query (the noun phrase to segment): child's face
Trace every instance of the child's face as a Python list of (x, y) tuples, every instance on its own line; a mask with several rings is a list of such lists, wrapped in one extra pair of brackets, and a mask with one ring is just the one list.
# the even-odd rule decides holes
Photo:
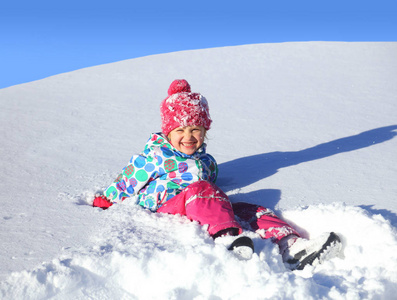
[(176, 128), (169, 133), (168, 138), (171, 144), (179, 151), (188, 155), (192, 155), (200, 148), (204, 141), (205, 131), (204, 127), (200, 126), (189, 126), (185, 127), (180, 127)]

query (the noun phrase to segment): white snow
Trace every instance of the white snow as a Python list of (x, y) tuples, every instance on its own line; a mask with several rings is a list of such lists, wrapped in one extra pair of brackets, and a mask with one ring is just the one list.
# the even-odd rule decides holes
[[(347, 299), (393, 299), (397, 289), (397, 43), (361, 43), (309, 42), (302, 43), (263, 44), (179, 52), (140, 58), (80, 70), (0, 90), (1, 163), (0, 260), (0, 299)], [(272, 209), (295, 226), (304, 236), (313, 238), (327, 231), (335, 231), (342, 237), (344, 244), (342, 256), (318, 266), (292, 272), (284, 267), (276, 246), (252, 233), (245, 233), (253, 238), (256, 250), (251, 261), (239, 261), (225, 246), (226, 240), (215, 243), (201, 226), (182, 217), (152, 213), (126, 201), (105, 211), (87, 205), (95, 193), (109, 185), (132, 155), (141, 151), (150, 133), (160, 130), (159, 104), (166, 97), (169, 84), (176, 78), (189, 80), (193, 92), (200, 92), (208, 99), (213, 125), (209, 132), (208, 151), (217, 159), (220, 166), (219, 184), (233, 200), (261, 204)]]

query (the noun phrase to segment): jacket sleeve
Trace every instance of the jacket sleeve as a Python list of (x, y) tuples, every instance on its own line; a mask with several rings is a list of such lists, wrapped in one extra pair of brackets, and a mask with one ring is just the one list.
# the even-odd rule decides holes
[(104, 195), (113, 203), (117, 203), (122, 201), (127, 198), (137, 195), (139, 191), (143, 188), (158, 171), (158, 165), (155, 158), (149, 153), (148, 155), (143, 154), (137, 155), (132, 156), (128, 165), (124, 167), (122, 171), (111, 185), (104, 191)]

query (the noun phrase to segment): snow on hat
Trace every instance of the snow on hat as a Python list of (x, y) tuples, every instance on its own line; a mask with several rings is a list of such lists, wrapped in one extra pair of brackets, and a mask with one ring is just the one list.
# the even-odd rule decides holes
[(190, 126), (202, 126), (207, 130), (209, 130), (212, 121), (209, 114), (209, 108), (207, 100), (199, 93), (192, 93), (190, 85), (186, 80), (182, 79), (183, 80), (174, 80), (171, 84), (168, 90), (168, 97), (161, 102), (160, 111), (162, 123), (162, 132), (167, 136), (170, 132), (176, 128)]

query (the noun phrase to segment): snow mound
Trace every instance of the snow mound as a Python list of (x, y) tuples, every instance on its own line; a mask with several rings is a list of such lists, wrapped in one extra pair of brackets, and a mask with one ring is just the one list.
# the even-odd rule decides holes
[(1, 283), (1, 292), (4, 299), (45, 299), (53, 297), (57, 299), (181, 299), (277, 299), (295, 298), (316, 299), (322, 298), (343, 299), (372, 299), (378, 297), (390, 300), (397, 291), (397, 231), (381, 215), (371, 214), (364, 209), (337, 203), (298, 208), (281, 212), (283, 218), (294, 220), (303, 235), (314, 237), (326, 231), (334, 230), (342, 237), (344, 245), (343, 256), (314, 267), (309, 266), (302, 271), (288, 271), (284, 266), (278, 253), (278, 247), (252, 233), (247, 233), (254, 241), (256, 252), (250, 261), (240, 261), (221, 243), (215, 243), (202, 227), (184, 217), (150, 213), (130, 203), (125, 203), (103, 212), (103, 224), (98, 224), (102, 229), (91, 240), (91, 245), (65, 252), (61, 257), (34, 270), (13, 273), (7, 280)]
[[(179, 52), (140, 58), (80, 70), (0, 90), (1, 166), (0, 193), (0, 299), (323, 299), (393, 299), (397, 293), (397, 201), (397, 137), (397, 43), (309, 43), (263, 44)], [(253, 239), (256, 250), (251, 261), (239, 261), (227, 248), (228, 238), (214, 242), (202, 227), (180, 216), (153, 214), (127, 202), (104, 211), (90, 207), (94, 193), (109, 185), (132, 155), (140, 152), (150, 133), (160, 130), (159, 106), (172, 80), (186, 78), (195, 92), (200, 92), (208, 100), (213, 124), (208, 136), (208, 152), (217, 159), (220, 171), (217, 183), (234, 202), (243, 201), (262, 205), (273, 210), (296, 227), (303, 236), (314, 238), (324, 232), (333, 231), (340, 235), (344, 243), (342, 256), (318, 266), (292, 272), (285, 269), (276, 246), (252, 233), (244, 232)]]

